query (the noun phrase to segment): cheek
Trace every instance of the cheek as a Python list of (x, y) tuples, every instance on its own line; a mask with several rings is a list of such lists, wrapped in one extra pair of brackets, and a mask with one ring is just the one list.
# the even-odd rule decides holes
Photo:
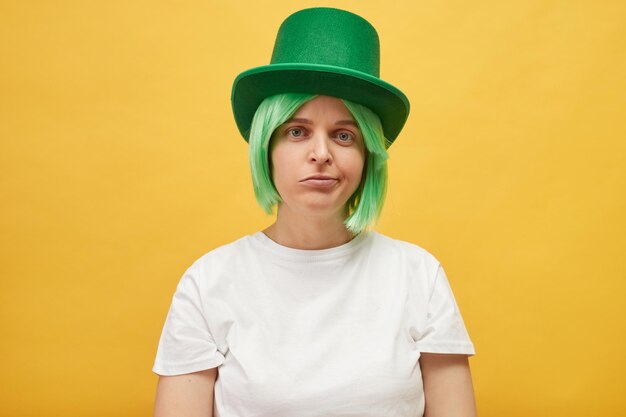
[(346, 173), (349, 173), (352, 181), (359, 183), (364, 172), (364, 168), (365, 164), (364, 156), (359, 153), (353, 156), (349, 159), (349, 163), (346, 166)]
[(271, 173), (271, 177), (274, 183), (277, 188), (283, 184), (285, 179), (293, 175), (293, 170), (290, 163), (293, 159), (288, 157), (290, 156), (285, 154), (279, 146), (271, 154), (270, 165)]

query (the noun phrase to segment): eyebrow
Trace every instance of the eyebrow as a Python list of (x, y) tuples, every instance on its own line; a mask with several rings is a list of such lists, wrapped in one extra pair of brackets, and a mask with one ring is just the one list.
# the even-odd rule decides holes
[[(285, 124), (290, 123), (294, 123), (294, 122), (306, 124), (314, 124), (311, 120), (303, 118), (291, 118), (285, 122)], [(334, 123), (337, 125), (350, 125), (356, 127), (354, 128), (358, 128), (357, 124), (352, 120), (340, 120)]]

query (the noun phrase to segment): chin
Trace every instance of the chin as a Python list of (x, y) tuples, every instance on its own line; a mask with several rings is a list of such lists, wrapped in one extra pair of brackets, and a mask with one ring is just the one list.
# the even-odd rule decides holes
[(299, 211), (306, 212), (307, 214), (322, 215), (326, 215), (330, 216), (335, 215), (339, 212), (344, 212), (346, 206), (347, 200), (342, 203), (332, 202), (328, 201), (324, 201), (321, 199), (312, 199), (305, 201), (300, 202), (296, 205)]

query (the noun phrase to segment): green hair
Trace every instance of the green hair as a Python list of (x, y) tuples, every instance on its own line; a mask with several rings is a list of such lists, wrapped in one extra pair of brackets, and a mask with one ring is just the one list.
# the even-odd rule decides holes
[[(348, 216), (344, 223), (350, 232), (359, 233), (369, 227), (378, 220), (384, 204), (387, 180), (387, 149), (389, 143), (384, 136), (380, 118), (367, 107), (346, 100), (342, 100), (354, 118), (363, 136), (367, 153), (360, 185), (347, 202)], [(315, 95), (290, 93), (285, 93), (268, 97), (258, 107), (253, 118), (249, 138), (249, 158), (255, 196), (259, 204), (267, 214), (272, 214), (272, 208), (282, 200), (271, 179), (270, 160), (270, 143), (272, 135), (277, 128), (288, 120), (302, 105), (316, 97)]]

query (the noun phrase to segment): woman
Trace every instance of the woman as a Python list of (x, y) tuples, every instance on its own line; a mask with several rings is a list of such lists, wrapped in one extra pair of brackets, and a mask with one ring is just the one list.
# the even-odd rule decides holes
[(475, 353), (440, 263), (422, 248), (367, 230), (380, 214), (385, 195), (387, 148), (398, 135), (408, 116), (409, 104), (404, 94), (378, 77), (379, 50), (377, 33), (367, 21), (349, 12), (328, 8), (304, 9), (286, 18), (278, 33), (271, 64), (243, 72), (234, 82), (232, 101), (235, 118), (243, 137), (250, 142), (250, 161), (256, 199), (269, 214), (277, 206), (276, 222), (264, 230), (211, 251), (196, 261), (184, 274), (177, 288), (161, 338), (153, 372), (160, 374), (155, 407), (155, 416), (420, 416), (475, 416), (475, 406), (467, 356)]

